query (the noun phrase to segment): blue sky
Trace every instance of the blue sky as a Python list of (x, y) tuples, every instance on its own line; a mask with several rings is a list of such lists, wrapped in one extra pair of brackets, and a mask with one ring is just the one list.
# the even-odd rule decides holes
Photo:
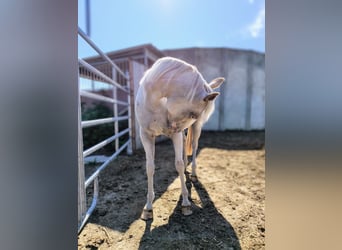
[[(124, 0), (120, 1), (112, 0), (90, 0), (91, 14), (91, 38), (104, 52), (108, 52), (147, 43), (151, 43), (159, 49), (167, 49), (193, 47), (222, 47), (254, 50), (261, 52), (265, 52), (265, 0)], [(78, 0), (78, 22), (81, 29), (86, 30), (85, 0)], [(79, 38), (79, 56), (83, 57), (97, 54)]]

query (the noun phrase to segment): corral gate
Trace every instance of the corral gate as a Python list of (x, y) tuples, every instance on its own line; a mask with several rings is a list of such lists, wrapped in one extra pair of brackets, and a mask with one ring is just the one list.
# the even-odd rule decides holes
[[(128, 154), (132, 154), (132, 124), (131, 107), (132, 93), (130, 77), (128, 69), (124, 72), (105, 54), (101, 51), (93, 41), (79, 28), (78, 35), (98, 53), (111, 67), (111, 74), (106, 75), (97, 68), (91, 65), (85, 61), (79, 58), (79, 71), (78, 86), (79, 90), (78, 103), (78, 231), (79, 233), (94, 210), (96, 205), (99, 193), (99, 182), (98, 177), (102, 170), (106, 168), (110, 162), (116, 158), (122, 151), (126, 149)], [(113, 104), (113, 117), (109, 117), (93, 120), (82, 121), (81, 112), (81, 96), (104, 102)], [(100, 124), (113, 123), (113, 135), (83, 151), (83, 133), (82, 129), (88, 127), (102, 125)], [(103, 147), (111, 142), (115, 142), (115, 152), (85, 180), (85, 171), (84, 158)], [(112, 97), (105, 96), (80, 89), (80, 78), (85, 78), (101, 82), (106, 83), (112, 86)], [(93, 196), (91, 204), (88, 209), (86, 202), (87, 187), (93, 183)], [(119, 121), (128, 121), (128, 127), (119, 132)], [(130, 137), (119, 147), (119, 138), (127, 133)], [(118, 111), (118, 106), (127, 107), (121, 110), (127, 111), (127, 115), (120, 115)], [(122, 100), (122, 94), (120, 100), (118, 100), (118, 91), (124, 92), (127, 100)]]

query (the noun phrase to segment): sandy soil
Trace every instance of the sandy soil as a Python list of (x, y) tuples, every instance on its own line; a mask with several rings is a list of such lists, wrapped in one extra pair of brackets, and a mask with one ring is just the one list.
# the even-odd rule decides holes
[[(78, 236), (78, 249), (265, 249), (265, 165), (264, 132), (205, 132), (201, 135), (197, 161), (198, 167), (198, 183), (193, 183), (188, 179), (187, 184), (191, 197), (193, 214), (185, 218), (181, 213), (181, 207), (180, 182), (174, 166), (174, 153), (172, 144), (170, 140), (156, 144), (156, 158), (154, 216), (153, 221), (146, 222), (140, 219), (141, 212), (146, 201), (147, 181), (145, 170), (145, 156), (143, 150), (139, 150), (132, 156), (122, 155), (109, 166), (100, 176), (100, 195), (97, 207), (84, 228)], [(90, 204), (92, 188), (87, 188)]]

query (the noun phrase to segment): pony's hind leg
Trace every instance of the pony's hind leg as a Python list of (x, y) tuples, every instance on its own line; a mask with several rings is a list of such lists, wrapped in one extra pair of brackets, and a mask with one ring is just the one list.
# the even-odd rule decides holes
[(185, 181), (185, 177), (184, 172), (185, 168), (184, 163), (182, 158), (183, 154), (183, 137), (182, 132), (173, 135), (172, 138), (173, 143), (175, 152), (175, 165), (180, 178), (181, 183), (182, 197), (182, 211), (183, 215), (192, 215), (191, 204), (188, 198), (188, 192)]
[(153, 177), (155, 169), (154, 161), (155, 149), (155, 138), (147, 133), (142, 129), (140, 130), (141, 140), (145, 151), (146, 157), (146, 170), (148, 182), (148, 188), (147, 201), (142, 213), (141, 218), (141, 219), (146, 220), (153, 219), (153, 212), (152, 203), (155, 197), (153, 186)]
[(201, 125), (198, 123), (196, 123), (192, 125), (193, 138), (192, 139), (192, 150), (193, 148), (192, 155), (192, 164), (191, 181), (193, 182), (197, 182), (197, 173), (196, 171), (197, 167), (196, 158), (197, 156), (198, 142), (201, 132)]
[(186, 173), (186, 169), (188, 164), (188, 158), (185, 145), (186, 145), (186, 139), (185, 132), (183, 129), (182, 133), (183, 141), (183, 153), (184, 169), (184, 173)]

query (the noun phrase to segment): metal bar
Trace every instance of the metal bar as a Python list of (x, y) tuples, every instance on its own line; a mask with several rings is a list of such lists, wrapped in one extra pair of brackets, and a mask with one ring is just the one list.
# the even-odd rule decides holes
[(128, 111), (129, 106), (124, 107), (126, 108), (121, 109), (119, 113), (117, 114), (120, 116)]
[(98, 184), (98, 180), (97, 176), (94, 180), (94, 191), (93, 196), (92, 203), (88, 210), (87, 211), (83, 220), (78, 230), (78, 234), (81, 231), (87, 221), (94, 210), (96, 206), (98, 198), (99, 191)]
[(134, 60), (129, 60), (129, 68), (130, 76), (129, 80), (130, 84), (130, 89), (132, 96), (129, 108), (131, 109), (131, 130), (132, 138), (131, 136), (132, 146), (132, 153), (137, 147), (137, 140), (138, 142), (136, 127), (136, 119), (134, 107), (135, 107), (135, 94), (136, 90), (135, 89), (136, 81), (134, 71), (135, 73), (135, 69), (137, 62), (132, 61)]
[(88, 149), (83, 152), (83, 157), (85, 157), (99, 149), (104, 146), (110, 143), (116, 139), (117, 138), (123, 135), (128, 132), (129, 132), (129, 128), (127, 128), (119, 133), (111, 137), (110, 137), (103, 141), (95, 145)]
[(78, 32), (81, 37), (95, 50), (100, 54), (102, 58), (112, 65), (121, 75), (125, 77), (125, 75), (117, 65), (103, 52), (97, 46), (80, 28), (79, 26), (78, 28)]
[(79, 63), (90, 71), (99, 76), (108, 82), (120, 89), (127, 93), (128, 93), (128, 90), (123, 87), (118, 83), (114, 81), (110, 78), (94, 67), (92, 66), (88, 63), (82, 59), (78, 59)]
[(117, 121), (128, 120), (129, 118), (129, 116), (120, 116), (118, 117), (114, 117), (99, 119), (86, 121), (82, 121), (81, 126), (82, 124), (82, 128), (84, 128), (99, 125), (103, 124)]
[[(117, 58), (112, 60), (114, 61), (112, 62), (116, 63), (120, 63), (127, 62), (127, 58)], [(142, 55), (138, 55), (136, 56), (130, 56), (129, 58), (133, 60), (137, 60), (141, 59), (143, 62), (144, 56)], [(95, 62), (91, 64), (94, 66), (96, 66), (101, 65), (107, 63), (104, 61), (98, 61), (100, 62)], [(156, 61), (155, 59), (154, 61)]]
[[(113, 107), (113, 111), (114, 117), (117, 117), (118, 115), (118, 107), (117, 103), (114, 103)], [(118, 121), (115, 121), (114, 124), (114, 134), (118, 134), (119, 132), (119, 126)], [(117, 94), (117, 90), (114, 86), (112, 91), (113, 97), (113, 99), (117, 100), (118, 98)], [(115, 68), (112, 68), (112, 77), (114, 81), (117, 81), (116, 75), (116, 71)], [(117, 151), (119, 147), (119, 138), (116, 138), (115, 143), (115, 151)]]
[[(127, 96), (127, 102), (129, 103), (128, 108), (128, 116), (131, 118), (128, 120), (129, 136), (131, 142), (127, 148), (127, 153), (128, 155), (132, 155), (133, 154), (132, 147), (132, 123), (131, 108), (132, 108), (130, 104), (131, 104), (131, 94), (132, 94), (130, 90)], [(130, 79), (128, 71), (127, 73), (127, 86), (131, 91), (130, 87)]]
[(118, 151), (117, 151), (109, 158), (93, 173), (85, 182), (85, 187), (89, 186), (90, 183), (99, 175), (102, 170), (108, 166), (108, 164), (116, 158), (129, 144), (130, 142), (130, 138), (126, 143), (119, 148)]
[[(86, 201), (85, 180), (84, 166), (83, 149), (83, 141), (81, 123), (81, 105), (80, 96), (78, 96), (78, 225), (80, 225), (86, 213)], [(79, 84), (79, 76), (78, 78), (78, 82)], [(78, 84), (78, 89), (80, 88)]]
[(91, 33), (90, 26), (90, 0), (86, 0), (86, 29), (87, 35), (89, 38)]
[(80, 95), (86, 97), (98, 100), (112, 103), (116, 103), (122, 105), (128, 106), (129, 104), (126, 102), (121, 101), (117, 100), (115, 100), (112, 98), (108, 97), (93, 93), (83, 90), (81, 90), (80, 93)]

